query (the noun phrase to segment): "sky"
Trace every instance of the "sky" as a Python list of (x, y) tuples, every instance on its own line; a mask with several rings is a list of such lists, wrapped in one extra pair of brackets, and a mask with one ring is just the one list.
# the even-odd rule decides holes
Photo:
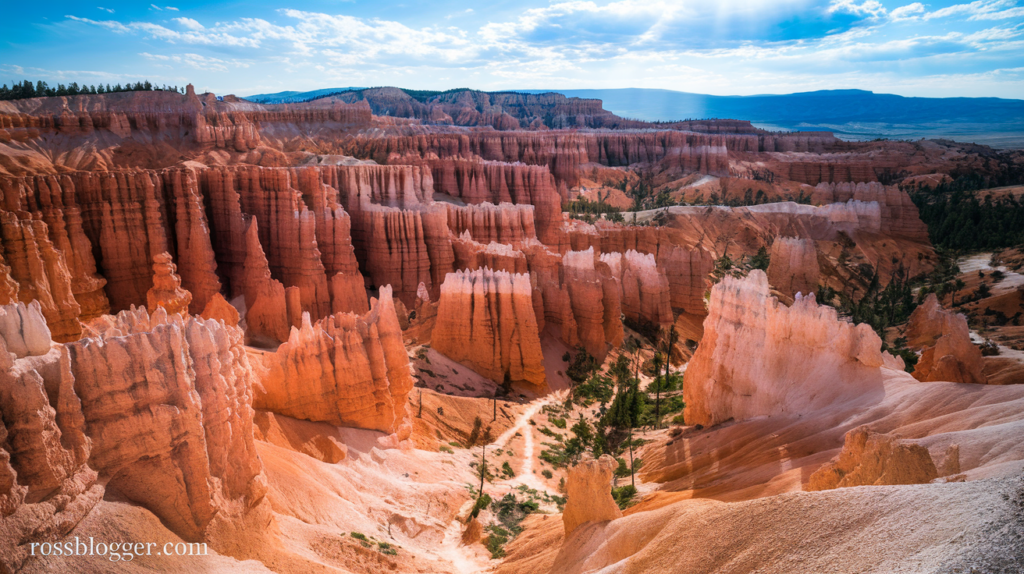
[(194, 84), (199, 91), (239, 95), (350, 86), (390, 86), (438, 90), (465, 87), (484, 90), (611, 88), (657, 88), (718, 95), (780, 94), (823, 89), (860, 89), (911, 96), (1024, 98), (1024, 0), (998, 0), (911, 2), (904, 0), (753, 0), (482, 1), (442, 0), (432, 2), (339, 0), (162, 1), (158, 4), (114, 0), (10, 2), (0, 23), (0, 84), (27, 78), (55, 83), (113, 83), (148, 79), (159, 85)]

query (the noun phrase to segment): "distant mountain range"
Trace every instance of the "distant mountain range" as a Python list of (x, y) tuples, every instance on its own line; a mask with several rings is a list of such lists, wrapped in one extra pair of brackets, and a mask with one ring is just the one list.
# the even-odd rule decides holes
[(989, 145), (1000, 148), (1024, 148), (1024, 100), (992, 98), (927, 98), (909, 97), (858, 90), (829, 90), (781, 95), (715, 96), (665, 90), (628, 88), (624, 89), (544, 90), (521, 90), (531, 93), (556, 91), (570, 97), (602, 99), (604, 108), (622, 117), (653, 121), (666, 121), (693, 118), (723, 118), (748, 120), (761, 128), (773, 130), (832, 131), (839, 137), (850, 140), (944, 138)]
[[(927, 98), (909, 97), (858, 90), (829, 90), (782, 95), (716, 96), (657, 89), (620, 89), (538, 90), (515, 90), (524, 93), (558, 92), (568, 97), (601, 99), (604, 108), (621, 117), (649, 121), (669, 121), (689, 119), (720, 118), (748, 120), (758, 127), (775, 131), (831, 131), (841, 138), (850, 140), (943, 138), (988, 145), (998, 148), (1024, 148), (1024, 100), (992, 98)], [(303, 101), (333, 93), (364, 89), (350, 87), (323, 89), (305, 92), (290, 91), (249, 96), (245, 99), (264, 103), (286, 103)]]
[(269, 94), (259, 94), (245, 97), (244, 99), (255, 102), (266, 104), (292, 103), (301, 102), (335, 93), (355, 90), (366, 89), (361, 87), (343, 87), (341, 88), (328, 88), (304, 92), (292, 91), (285, 91)]

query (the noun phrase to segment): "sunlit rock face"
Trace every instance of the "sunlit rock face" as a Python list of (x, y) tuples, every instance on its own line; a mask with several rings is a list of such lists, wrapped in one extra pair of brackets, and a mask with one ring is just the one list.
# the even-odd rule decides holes
[(566, 538), (581, 525), (590, 522), (600, 522), (612, 520), (621, 517), (622, 513), (611, 495), (610, 485), (616, 462), (611, 456), (604, 455), (598, 459), (585, 460), (570, 469), (566, 483), (566, 493), (569, 498), (562, 516)]
[(379, 299), (372, 300), (370, 309), (366, 314), (339, 313), (312, 324), (308, 314), (303, 314), (300, 328), (293, 328), (287, 340), (276, 351), (265, 356), (264, 361), (267, 373), (255, 395), (255, 407), (296, 418), (326, 422), (337, 425), (377, 430), (407, 438), (411, 430), (406, 407), (407, 397), (413, 386), (413, 380), (390, 288), (380, 289)]
[(780, 237), (773, 242), (770, 253), (770, 262), (767, 273), (770, 284), (784, 294), (793, 297), (798, 293), (806, 295), (813, 293), (818, 289), (820, 271), (817, 258), (817, 251), (813, 240), (796, 238)]
[(745, 279), (726, 277), (712, 289), (709, 314), (704, 323), (704, 336), (687, 370), (685, 390), (685, 420), (691, 424), (714, 425), (730, 419), (739, 420), (768, 415), (805, 413), (882, 391), (881, 369), (884, 363), (880, 339), (867, 324), (854, 325), (839, 320), (834, 309), (816, 304), (813, 296), (803, 297), (788, 308), (770, 295), (767, 276), (755, 269)]
[(538, 328), (532, 295), (533, 291), (529, 275), (480, 268), (473, 271), (449, 273), (442, 285), (436, 323), (432, 336), (432, 346), (440, 352), (457, 361), (470, 366), (479, 373), (499, 383), (509, 380), (526, 382), (537, 387), (543, 387), (546, 380)]

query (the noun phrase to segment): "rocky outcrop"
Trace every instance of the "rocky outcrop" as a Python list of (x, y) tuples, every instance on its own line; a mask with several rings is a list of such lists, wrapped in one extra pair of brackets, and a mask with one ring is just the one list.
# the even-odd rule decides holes
[(869, 183), (818, 183), (811, 198), (815, 203), (820, 204), (852, 201), (873, 202), (879, 203), (881, 220), (880, 227), (882, 233), (891, 236), (903, 237), (917, 242), (928, 243), (927, 227), (920, 219), (919, 212), (908, 193), (897, 186), (886, 186), (880, 183), (861, 179)]
[(839, 455), (813, 473), (804, 486), (804, 491), (816, 491), (855, 486), (925, 484), (938, 477), (937, 469), (927, 448), (912, 442), (903, 440), (897, 435), (872, 432), (866, 425), (850, 430), (846, 435), (843, 448)]
[(779, 291), (793, 298), (797, 293), (808, 294), (813, 293), (817, 290), (820, 272), (818, 263), (816, 246), (813, 240), (796, 238), (777, 237), (771, 246), (769, 266), (767, 272), (769, 283)]
[(38, 301), (55, 340), (62, 342), (77, 340), (81, 335), (81, 326), (79, 320), (81, 309), (73, 294), (71, 278), (63, 253), (57, 250), (49, 239), (47, 226), (42, 220), (20, 219), (12, 212), (0, 211), (0, 221), (2, 248), (10, 273), (4, 273), (8, 278), (3, 280), (7, 291), (17, 285), (17, 300), (24, 302)]
[(246, 233), (246, 255), (241, 282), (247, 311), (245, 315), (246, 329), (245, 329), (247, 341), (273, 343), (280, 343), (288, 339), (291, 326), (287, 312), (287, 305), (284, 286), (278, 281), (272, 278), (268, 263), (260, 243), (257, 219), (253, 218)]
[(209, 301), (200, 315), (203, 319), (221, 321), (227, 325), (234, 327), (238, 326), (240, 319), (240, 314), (221, 294), (216, 293)]
[(537, 235), (542, 242), (552, 245), (557, 243), (557, 233), (562, 221), (561, 203), (563, 199), (550, 172), (546, 167), (514, 163), (475, 161), (449, 158), (425, 161), (432, 171), (435, 190), (460, 199), (469, 204), (491, 203), (495, 204), (508, 203), (533, 206)]
[(684, 387), (685, 408), (684, 415), (687, 423), (709, 426), (731, 419), (739, 421), (760, 416), (806, 413), (842, 402), (865, 399), (882, 390), (881, 368), (885, 362), (879, 338), (867, 324), (854, 325), (840, 320), (832, 307), (817, 305), (813, 295), (797, 299), (789, 308), (771, 296), (766, 274), (755, 269), (744, 280), (727, 276), (712, 289), (708, 316), (704, 323), (704, 335), (687, 371), (687, 383)]
[(639, 323), (648, 323), (658, 326), (670, 325), (673, 321), (670, 290), (668, 279), (658, 268), (654, 255), (644, 255), (630, 249), (625, 254), (615, 253), (605, 253), (600, 256), (600, 260), (609, 266), (612, 276), (616, 278), (620, 291), (622, 313), (626, 318)]
[(521, 381), (543, 389), (546, 382), (544, 364), (532, 294), (533, 290), (529, 276), (483, 268), (470, 271), (449, 273), (441, 287), (437, 318), (432, 335), (432, 348), (498, 383), (506, 381)]
[(56, 345), (51, 348), (48, 330), (38, 302), (27, 306), (21, 303), (0, 307), (0, 562), (5, 572), (17, 571), (29, 557), (31, 545), (60, 538), (72, 530), (102, 498), (104, 487), (98, 483), (96, 471), (88, 465), (91, 443), (84, 433), (81, 403), (75, 393), (67, 349)]
[(585, 460), (570, 468), (566, 482), (566, 490), (567, 500), (562, 517), (566, 539), (578, 528), (587, 522), (603, 522), (622, 517), (622, 513), (611, 495), (611, 481), (616, 462), (610, 455), (604, 455), (597, 459)]
[(262, 500), (268, 487), (253, 441), (252, 389), (258, 385), (242, 345), (242, 331), (219, 322), (167, 313), (160, 307), (151, 315), (142, 307), (105, 317), (94, 324), (97, 335), (69, 345), (75, 392), (81, 400), (85, 431), (93, 442), (89, 462), (106, 480), (107, 487), (152, 511), (180, 537), (193, 541), (206, 538), (212, 522), (238, 520)]
[(922, 351), (912, 375), (919, 381), (946, 381), (962, 383), (984, 384), (988, 381), (982, 371), (982, 355), (977, 346), (971, 341), (968, 324), (964, 315), (943, 309), (936, 296), (933, 292), (911, 315), (907, 330), (908, 345)]
[(154, 259), (153, 271), (154, 271), (153, 285), (147, 293), (147, 305), (150, 310), (161, 306), (168, 314), (179, 314), (186, 318), (189, 314), (189, 306), (192, 300), (192, 294), (188, 291), (181, 288), (181, 279), (176, 273), (176, 267), (169, 253), (164, 252), (156, 255)]
[(29, 212), (46, 223), (50, 239), (56, 250), (63, 253), (71, 278), (72, 291), (81, 308), (80, 320), (86, 321), (108, 312), (110, 308), (104, 289), (106, 280), (98, 274), (91, 243), (83, 229), (82, 213), (76, 202), (74, 182), (70, 176), (41, 176), (18, 179), (0, 179), (0, 209)]
[(420, 282), (425, 285), (432, 299), (438, 296), (440, 286), (448, 272), (453, 270), (454, 258), (447, 221), (447, 213), (443, 205), (436, 204), (422, 209), (402, 209), (372, 205), (365, 209), (362, 243), (366, 248), (364, 269), (373, 286), (392, 285), (396, 296), (409, 308), (415, 304), (416, 292)]
[(496, 271), (506, 271), (510, 273), (528, 273), (528, 263), (525, 254), (512, 245), (494, 242), (486, 244), (476, 242), (468, 232), (464, 232), (451, 240), (455, 259), (454, 263), (455, 269), (462, 270), (466, 269), (471, 270), (486, 267)]
[(530, 205), (515, 205), (508, 203), (495, 204), (485, 203), (467, 206), (457, 206), (450, 204), (444, 204), (448, 214), (447, 226), (456, 236), (468, 231), (475, 240), (485, 243), (500, 243), (511, 244), (537, 238), (534, 220), (534, 207)]
[(615, 283), (617, 281), (606, 262), (595, 262), (594, 250), (591, 248), (585, 251), (569, 251), (562, 258), (564, 287), (568, 296), (574, 322), (577, 329), (578, 343), (592, 356), (602, 361), (607, 353), (606, 342), (621, 342), (621, 304), (618, 296), (621, 290)]
[(276, 352), (265, 357), (264, 362), (268, 372), (256, 394), (255, 407), (295, 418), (393, 433), (400, 439), (407, 439), (411, 430), (406, 411), (407, 396), (414, 384), (390, 288), (386, 286), (380, 289), (379, 299), (371, 299), (371, 310), (363, 315), (345, 313), (329, 316), (313, 325), (307, 312), (303, 314), (301, 328), (293, 328), (289, 337)]

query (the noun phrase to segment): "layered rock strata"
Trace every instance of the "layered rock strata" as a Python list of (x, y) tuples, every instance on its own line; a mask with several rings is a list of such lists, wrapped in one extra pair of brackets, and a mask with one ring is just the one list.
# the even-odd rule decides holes
[(867, 324), (854, 325), (840, 320), (833, 308), (816, 304), (813, 295), (797, 299), (789, 308), (771, 296), (766, 274), (755, 269), (744, 280), (727, 276), (712, 289), (708, 316), (704, 323), (704, 335), (687, 371), (687, 384), (684, 388), (685, 418), (689, 424), (714, 425), (730, 419), (739, 421), (755, 417), (809, 412), (842, 402), (866, 398), (882, 391), (881, 367), (891, 358), (881, 352), (881, 340)]
[(189, 314), (189, 306), (192, 300), (192, 294), (188, 291), (181, 288), (181, 279), (176, 273), (176, 267), (169, 253), (164, 252), (154, 257), (154, 271), (153, 286), (147, 293), (147, 302), (149, 310), (161, 307), (169, 314), (178, 314), (187, 318)]
[(533, 290), (529, 276), (484, 268), (471, 271), (449, 273), (441, 287), (436, 323), (432, 335), (432, 347), (452, 359), (469, 366), (482, 375), (496, 382), (521, 381), (542, 388), (546, 381), (542, 351), (532, 294)]
[(411, 428), (406, 411), (407, 397), (413, 386), (412, 374), (390, 288), (384, 286), (366, 314), (339, 313), (312, 324), (307, 312), (303, 314), (301, 327), (292, 329), (288, 339), (275, 352), (266, 356), (264, 362), (268, 372), (256, 394), (255, 407), (295, 418), (398, 434), (399, 439), (408, 438)]

